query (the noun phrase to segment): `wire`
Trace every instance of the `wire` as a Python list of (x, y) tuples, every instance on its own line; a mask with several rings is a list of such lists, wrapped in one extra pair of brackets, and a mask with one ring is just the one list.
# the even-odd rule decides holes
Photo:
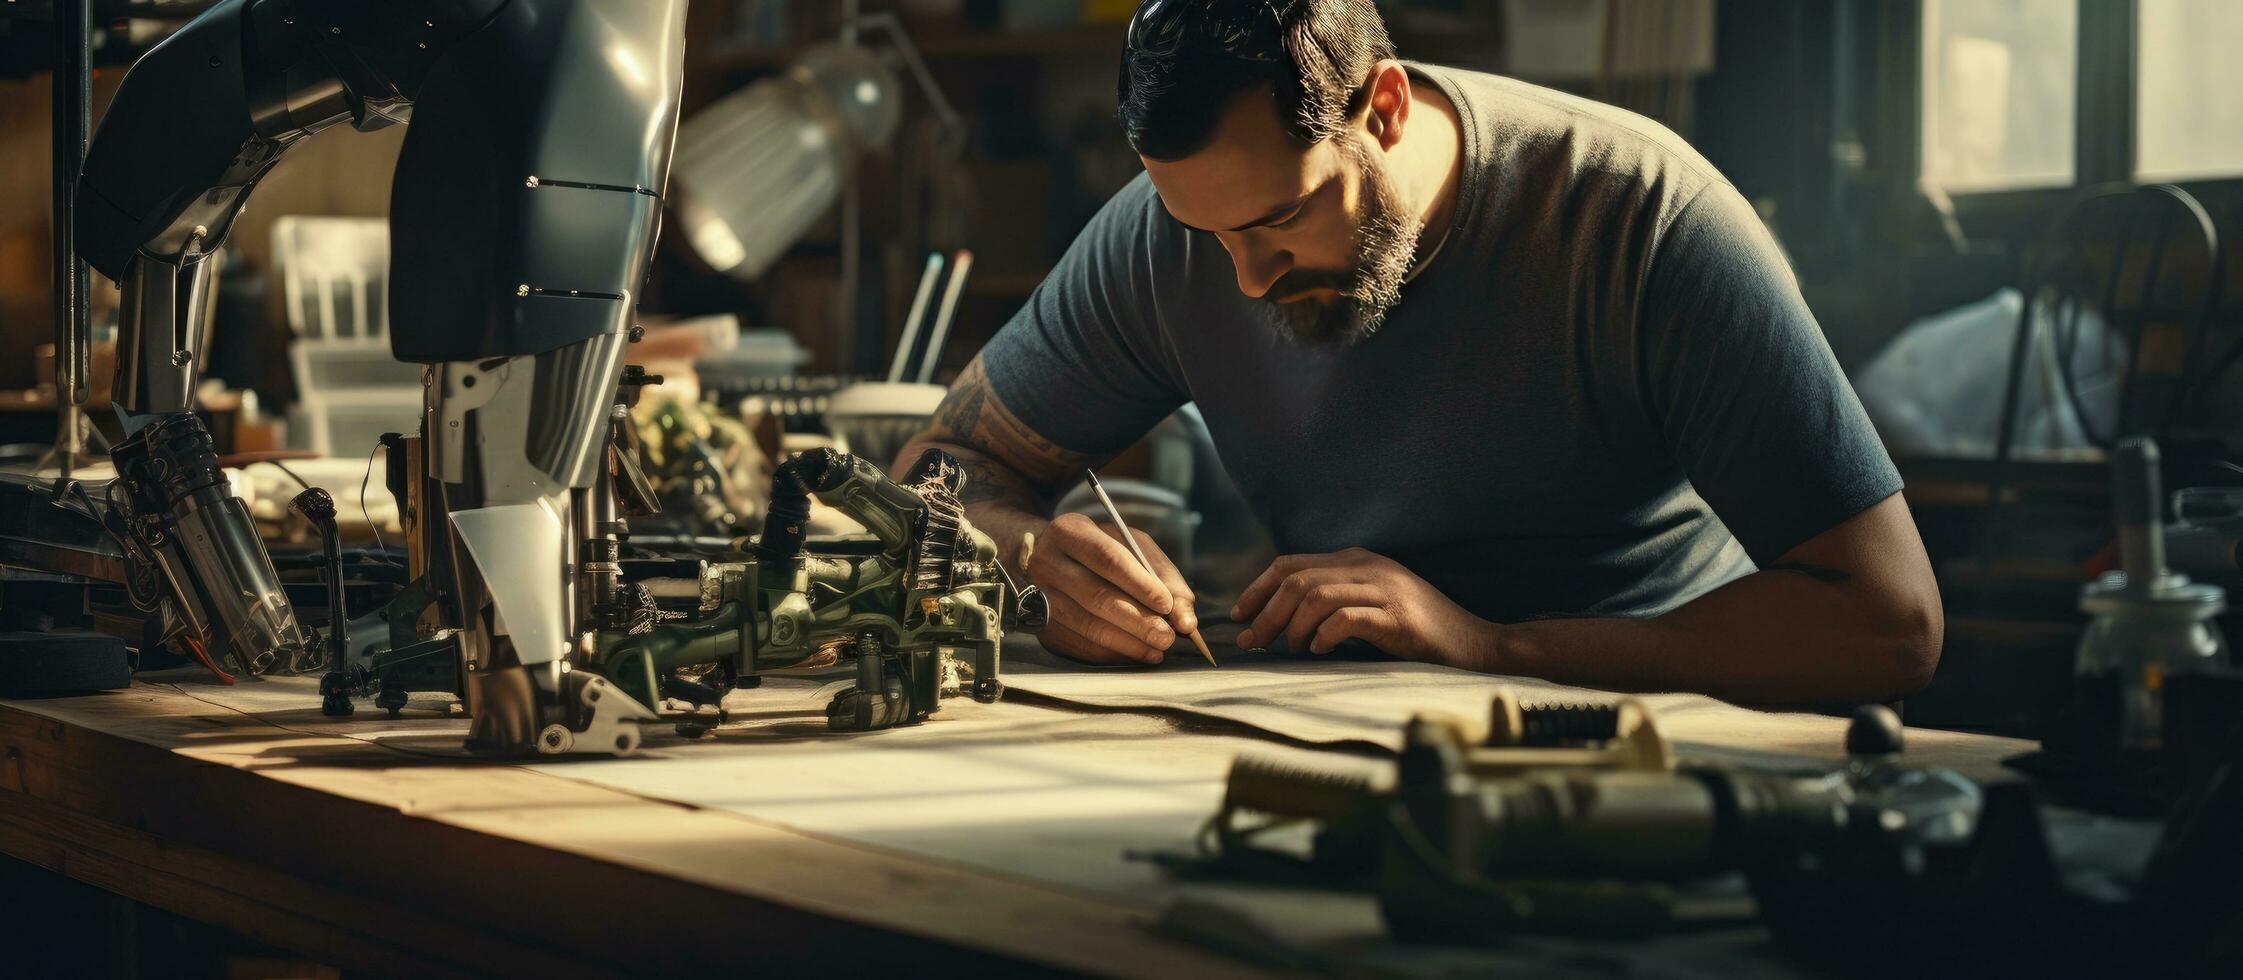
[(236, 682), (236, 678), (221, 669), (197, 638), (187, 635), (181, 635), (180, 640), (189, 650), (194, 658), (223, 684), (233, 686)]
[[(358, 491), (362, 517), (366, 520), (375, 538), (377, 550), (386, 554), (386, 546), (383, 542), (378, 524), (372, 521), (367, 505), (367, 491), (374, 459), (383, 447), (378, 439), (366, 458), (367, 462)], [(390, 564), (385, 557), (384, 564)]]
[(300, 489), (307, 490), (312, 489), (311, 485), (298, 474), (279, 460), (273, 459), (258, 459), (252, 461), (252, 465), (259, 464), (266, 464), (278, 469), (299, 485)]

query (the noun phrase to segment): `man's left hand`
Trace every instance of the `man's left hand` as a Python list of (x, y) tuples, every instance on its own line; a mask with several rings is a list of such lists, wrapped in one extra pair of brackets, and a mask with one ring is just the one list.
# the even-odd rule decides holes
[(1485, 669), (1496, 626), (1471, 614), (1401, 564), (1358, 547), (1335, 553), (1280, 556), (1244, 592), (1232, 612), (1233, 619), (1251, 624), (1238, 638), (1240, 648), (1263, 648), (1282, 636), (1292, 651), (1325, 654), (1345, 639), (1359, 639), (1397, 657), (1470, 669)]

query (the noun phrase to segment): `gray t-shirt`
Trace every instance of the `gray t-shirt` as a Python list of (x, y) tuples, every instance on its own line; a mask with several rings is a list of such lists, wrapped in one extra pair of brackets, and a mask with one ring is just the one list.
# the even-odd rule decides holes
[(1217, 239), (1172, 220), (1143, 175), (1109, 201), (982, 357), (996, 395), (1032, 429), (1068, 449), (1094, 455), (1120, 450), (1185, 401), (1197, 402), (1228, 472), (1286, 554), (1361, 547), (1397, 560), (1476, 615), (1502, 623), (1553, 615), (1657, 615), (1749, 571), (1896, 492), (1902, 484), (1799, 292), (1783, 255), (1740, 194), (1679, 137), (1639, 116), (1512, 79), (1414, 64), (1458, 109), (1465, 159), (1448, 239), (1377, 333), (1352, 347), (1291, 345), (1257, 316)]

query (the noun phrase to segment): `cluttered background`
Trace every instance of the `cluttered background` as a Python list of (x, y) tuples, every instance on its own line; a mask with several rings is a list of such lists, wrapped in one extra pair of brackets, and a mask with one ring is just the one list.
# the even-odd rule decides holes
[[(1947, 649), (1932, 689), (1909, 701), (1909, 722), (2033, 736), (2065, 698), (2080, 629), (2079, 587), (2114, 564), (2108, 449), (2125, 434), (2160, 438), (2166, 487), (2177, 489), (2174, 561), (2193, 574), (2233, 584), (2243, 520), (2243, 385), (2243, 59), (2243, 7), (2225, 0), (1666, 0), (1399, 0), (1381, 5), (1404, 57), (1513, 75), (1629, 108), (1675, 129), (1731, 177), (1783, 244), (1806, 297), (1900, 465), (1948, 605)], [(639, 305), (649, 337), (633, 354), (663, 379), (633, 409), (645, 466), (667, 506), (661, 532), (686, 543), (754, 532), (776, 458), (826, 442), (885, 460), (925, 421), (946, 382), (1021, 305), (1091, 214), (1140, 169), (1113, 120), (1114, 77), (1130, 0), (703, 0), (691, 6), (682, 119), (661, 245)], [(333, 489), (355, 542), (398, 531), (378, 438), (417, 425), (422, 369), (388, 357), (386, 293), (388, 181), (405, 129), (314, 137), (271, 173), (227, 244), (199, 401), (253, 511), (276, 538), (301, 537), (282, 505), (299, 480)], [(0, 19), (0, 344), (0, 456), (37, 455), (54, 432), (49, 226), (51, 14), (23, 2)], [(1212, 592), (1253, 574), (1267, 552), (1187, 410), (1107, 470), (1125, 510)], [(95, 4), (94, 120), (131, 60), (208, 4), (194, 0), (101, 0)], [(102, 412), (113, 358), (116, 288), (95, 277), (92, 412)]]

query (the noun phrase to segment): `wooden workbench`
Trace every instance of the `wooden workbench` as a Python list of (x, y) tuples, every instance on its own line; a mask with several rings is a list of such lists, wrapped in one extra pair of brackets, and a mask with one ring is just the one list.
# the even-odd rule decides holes
[[(315, 677), (225, 688), (185, 674), (152, 677), (110, 694), (0, 704), (0, 851), (103, 888), (347, 968), (410, 976), (685, 974), (692, 971), (942, 969), (1003, 965), (1131, 975), (1224, 976), (1262, 969), (1156, 926), (1180, 887), (1125, 850), (1187, 850), (1192, 828), (1215, 807), (1230, 759), (1242, 752), (1308, 753), (1315, 747), (1223, 720), (1075, 706), (1034, 694), (987, 706), (956, 700), (918, 729), (840, 736), (823, 732), (822, 691), (809, 682), (734, 695), (734, 722), (697, 742), (654, 728), (639, 758), (499, 766), (457, 756), (464, 719), (418, 705), (394, 722), (368, 709), (342, 723), (319, 716)], [(1938, 761), (1985, 776), (2021, 742), (1951, 735), (1937, 742)], [(1344, 909), (1339, 920), (1375, 933), (1376, 922)]]

